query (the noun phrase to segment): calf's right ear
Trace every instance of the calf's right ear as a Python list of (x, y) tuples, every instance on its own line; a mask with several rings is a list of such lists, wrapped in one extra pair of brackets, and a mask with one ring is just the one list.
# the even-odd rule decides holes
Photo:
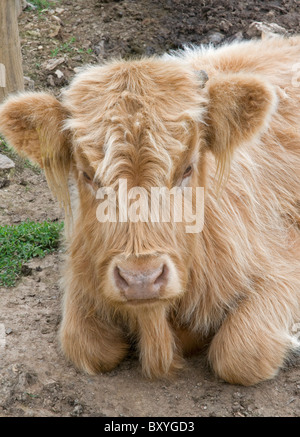
[(67, 112), (60, 102), (54, 97), (46, 93), (28, 93), (10, 96), (0, 107), (0, 132), (12, 147), (16, 149), (19, 154), (26, 156), (44, 169), (49, 186), (53, 193), (65, 207), (69, 206), (68, 179), (71, 163), (71, 143), (68, 131), (63, 130), (63, 124), (67, 116)]
[(229, 175), (231, 159), (235, 149), (243, 144), (248, 142), (261, 135), (267, 130), (272, 116), (276, 110), (277, 106), (277, 95), (274, 87), (266, 81), (255, 74), (237, 73), (220, 73), (209, 79), (206, 87), (208, 91), (209, 99), (206, 130), (207, 136), (206, 138), (208, 147), (215, 156), (218, 165), (217, 170), (219, 185), (221, 185), (223, 177)]

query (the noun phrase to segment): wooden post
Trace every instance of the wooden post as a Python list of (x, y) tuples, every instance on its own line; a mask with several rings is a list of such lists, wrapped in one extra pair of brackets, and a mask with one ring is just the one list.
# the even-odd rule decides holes
[(23, 5), (23, 0), (15, 0), (16, 2), (17, 14), (17, 18), (22, 12), (22, 8), (23, 10), (22, 3)]
[(0, 0), (0, 102), (10, 93), (24, 90), (24, 85), (21, 50), (18, 29), (17, 14), (18, 12), (19, 0)]

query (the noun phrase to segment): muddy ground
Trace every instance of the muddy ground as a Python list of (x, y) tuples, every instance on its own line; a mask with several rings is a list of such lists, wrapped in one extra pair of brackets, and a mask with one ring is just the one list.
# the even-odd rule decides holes
[[(61, 311), (61, 294), (58, 283), (63, 254), (59, 252), (40, 259), (31, 260), (28, 271), (29, 275), (20, 279), (14, 288), (0, 288), (0, 325), (5, 327), (6, 346), (0, 350), (0, 416), (147, 416), (184, 417), (207, 416), (300, 416), (300, 357), (294, 357), (275, 379), (252, 388), (230, 385), (216, 378), (206, 366), (204, 356), (196, 356), (188, 360), (185, 368), (175, 381), (148, 381), (141, 376), (137, 358), (130, 357), (111, 373), (92, 377), (81, 374), (66, 362), (59, 349), (57, 337)], [(27, 9), (19, 16), (19, 24), (27, 89), (49, 90), (58, 96), (61, 87), (67, 85), (78, 67), (86, 63), (96, 63), (117, 56), (125, 57), (155, 54), (180, 47), (186, 43), (218, 43), (255, 36), (249, 25), (254, 21), (277, 23), (291, 33), (300, 32), (300, 3), (296, 0), (270, 1), (170, 0), (77, 1), (61, 0), (52, 3), (52, 7), (40, 12)], [(43, 220), (61, 220), (63, 216), (47, 187), (43, 174), (18, 160), (16, 173), (10, 185), (0, 189), (0, 224), (16, 224), (26, 219)]]

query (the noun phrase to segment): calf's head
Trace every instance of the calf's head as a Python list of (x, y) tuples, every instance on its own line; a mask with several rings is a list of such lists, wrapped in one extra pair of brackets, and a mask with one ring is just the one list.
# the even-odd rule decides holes
[[(154, 58), (128, 62), (116, 61), (104, 66), (89, 67), (76, 76), (70, 87), (63, 92), (62, 102), (45, 93), (26, 93), (10, 97), (0, 108), (0, 131), (11, 145), (44, 168), (50, 188), (65, 206), (66, 214), (71, 214), (68, 190), (68, 177), (71, 172), (76, 179), (79, 195), (79, 205), (72, 233), (70, 251), (74, 261), (74, 272), (79, 275), (85, 275), (95, 293), (100, 293), (114, 304), (134, 305), (173, 299), (182, 295), (187, 288), (193, 258), (200, 255), (199, 234), (187, 231), (187, 217), (175, 221), (174, 216), (180, 205), (175, 202), (175, 195), (169, 195), (171, 216), (167, 219), (150, 220), (148, 206), (166, 206), (164, 197), (153, 198), (152, 187), (178, 194), (188, 187), (202, 187), (204, 183), (206, 153), (211, 153), (215, 156), (220, 177), (227, 171), (235, 148), (263, 132), (275, 107), (276, 99), (272, 88), (254, 75), (214, 73), (209, 78), (174, 59), (166, 60)], [(195, 210), (199, 201), (194, 190), (191, 202)], [(137, 219), (128, 220), (129, 212)]]

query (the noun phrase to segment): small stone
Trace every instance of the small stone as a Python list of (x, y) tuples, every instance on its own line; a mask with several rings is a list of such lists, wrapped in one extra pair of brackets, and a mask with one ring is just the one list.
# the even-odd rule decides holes
[(254, 22), (252, 23), (251, 23), (247, 31), (247, 36), (252, 38), (259, 37), (272, 37), (278, 35), (288, 36), (288, 31), (284, 28), (274, 23)]
[(218, 32), (215, 32), (208, 36), (208, 38), (210, 43), (217, 44), (221, 43), (224, 38), (224, 35)]
[(33, 3), (28, 2), (25, 0), (23, 0), (22, 7), (23, 10), (27, 8), (31, 8), (32, 10), (36, 10), (37, 8), (38, 7), (32, 4)]
[(29, 89), (30, 90), (34, 90), (35, 88), (35, 82), (31, 79), (28, 77), (24, 76), (24, 84), (25, 88)]
[(55, 74), (60, 80), (64, 75), (64, 74), (61, 70), (57, 69), (55, 72)]
[(82, 69), (82, 67), (74, 67), (73, 70), (75, 73), (79, 73)]
[(57, 58), (51, 59), (42, 64), (42, 67), (46, 70), (51, 71), (58, 67), (60, 65), (65, 62), (65, 57), (59, 57), (61, 58)]
[(12, 365), (11, 368), (14, 373), (20, 373), (21, 369), (21, 368), (20, 364), (16, 363)]
[(83, 408), (82, 405), (76, 405), (73, 410), (71, 414), (71, 416), (76, 417), (80, 416), (83, 412)]
[(50, 37), (53, 38), (57, 36), (58, 36), (59, 32), (60, 34), (61, 26), (59, 25), (57, 26), (55, 26), (49, 34)]
[(4, 187), (8, 185), (9, 185), (10, 179), (13, 174), (15, 169), (15, 165), (13, 161), (11, 159), (4, 155), (0, 154), (0, 188)]
[(56, 86), (54, 80), (54, 76), (52, 75), (48, 75), (47, 79), (47, 83), (51, 86), (54, 87)]
[(0, 169), (3, 170), (10, 170), (16, 167), (14, 163), (11, 159), (4, 155), (0, 154)]

